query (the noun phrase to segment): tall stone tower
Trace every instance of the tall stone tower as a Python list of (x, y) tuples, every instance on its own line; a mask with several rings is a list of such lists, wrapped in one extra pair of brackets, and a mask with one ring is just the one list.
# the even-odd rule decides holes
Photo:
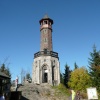
[(33, 70), (32, 77), (32, 82), (38, 84), (47, 83), (51, 85), (59, 85), (60, 81), (60, 67), (58, 54), (57, 52), (53, 52), (52, 39), (52, 28), (53, 20), (51, 19), (46, 15), (45, 14), (44, 18), (43, 18), (39, 21), (40, 25), (41, 43), (40, 50), (40, 51), (34, 54)]

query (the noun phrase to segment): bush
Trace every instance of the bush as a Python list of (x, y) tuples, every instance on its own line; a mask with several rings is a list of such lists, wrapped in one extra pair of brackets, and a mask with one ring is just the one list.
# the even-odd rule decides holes
[(59, 93), (70, 95), (69, 91), (63, 84), (59, 84), (59, 86), (54, 86), (52, 87), (56, 89), (59, 90)]
[(87, 98), (87, 93), (81, 92), (80, 94), (82, 99), (87, 99), (88, 97)]

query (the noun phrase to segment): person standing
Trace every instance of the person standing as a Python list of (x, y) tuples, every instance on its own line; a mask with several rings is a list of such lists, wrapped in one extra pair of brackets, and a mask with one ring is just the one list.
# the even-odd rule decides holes
[(0, 89), (0, 100), (5, 100), (5, 98), (2, 91)]
[(72, 100), (76, 100), (75, 99), (76, 94), (74, 90), (71, 90), (72, 96)]
[(75, 97), (75, 100), (80, 100), (81, 99), (80, 92), (78, 90)]
[(18, 84), (18, 76), (17, 76), (15, 82), (16, 90), (17, 92)]

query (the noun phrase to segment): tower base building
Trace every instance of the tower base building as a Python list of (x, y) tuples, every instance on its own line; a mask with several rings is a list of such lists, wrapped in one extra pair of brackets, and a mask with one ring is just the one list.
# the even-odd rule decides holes
[(60, 65), (59, 60), (58, 53), (53, 51), (52, 48), (52, 28), (53, 20), (48, 17), (49, 16), (45, 15), (44, 18), (43, 18), (39, 21), (41, 26), (40, 25), (41, 39), (41, 47), (40, 51), (34, 54), (33, 70), (31, 71), (33, 71), (32, 74), (32, 82), (38, 84), (47, 83), (51, 85), (59, 85), (60, 81)]

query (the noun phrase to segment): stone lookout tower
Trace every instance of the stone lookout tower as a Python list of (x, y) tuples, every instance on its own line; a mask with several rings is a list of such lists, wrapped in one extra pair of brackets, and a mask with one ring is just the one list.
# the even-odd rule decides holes
[(44, 18), (43, 18), (39, 21), (40, 25), (41, 42), (40, 45), (41, 43), (40, 47), (40, 51), (34, 54), (33, 70), (32, 77), (32, 82), (38, 84), (47, 83), (51, 85), (59, 85), (60, 81), (60, 67), (58, 53), (53, 51), (52, 40), (52, 28), (53, 20), (51, 19), (46, 15), (45, 14)]

